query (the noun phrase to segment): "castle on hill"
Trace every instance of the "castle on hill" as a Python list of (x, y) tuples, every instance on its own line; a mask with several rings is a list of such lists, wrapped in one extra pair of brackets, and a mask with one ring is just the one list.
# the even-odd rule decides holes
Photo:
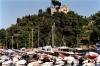
[(52, 7), (52, 6), (47, 9), (51, 10), (49, 11), (51, 15), (53, 15), (55, 11), (56, 12), (62, 12), (66, 14), (70, 11), (70, 10), (67, 5), (63, 5), (63, 6), (56, 7)]

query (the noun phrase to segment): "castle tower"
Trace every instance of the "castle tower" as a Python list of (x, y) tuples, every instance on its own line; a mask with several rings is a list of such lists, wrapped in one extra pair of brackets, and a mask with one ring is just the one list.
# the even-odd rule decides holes
[(64, 5), (59, 7), (53, 8), (55, 7), (49, 7), (50, 13), (52, 16), (54, 13), (55, 12), (62, 12), (66, 14), (70, 11), (70, 10), (67, 5)]

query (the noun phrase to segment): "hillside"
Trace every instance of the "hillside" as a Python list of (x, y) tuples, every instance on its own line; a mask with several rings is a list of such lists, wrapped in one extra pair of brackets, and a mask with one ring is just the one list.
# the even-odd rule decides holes
[(81, 15), (79, 15), (73, 11), (69, 11), (68, 13), (58, 12), (54, 12), (54, 14), (52, 15), (47, 12), (48, 11), (44, 12), (43, 12), (41, 8), (38, 13), (39, 14), (29, 15), (31, 14), (21, 17), (23, 18), (17, 18), (16, 22), (17, 23), (13, 25), (5, 30), (6, 29), (1, 29), (0, 32), (0, 42), (1, 42), (3, 46), (8, 46), (6, 47), (10, 48), (12, 47), (11, 43), (12, 45), (12, 40), (13, 38), (13, 42), (14, 48), (20, 48), (24, 46), (26, 46), (28, 48), (32, 47), (33, 44), (33, 47), (38, 47), (38, 45), (39, 43), (39, 46), (50, 45), (52, 45), (52, 27), (55, 23), (55, 27), (53, 31), (54, 37), (54, 45), (59, 46), (64, 45), (72, 47), (77, 46), (78, 41), (76, 40), (80, 39), (85, 36), (87, 37), (88, 36), (90, 40), (84, 39), (86, 40), (85, 42), (83, 38), (82, 41), (79, 42), (86, 45), (91, 41), (91, 44), (94, 44), (98, 37), (99, 39), (100, 35), (100, 11), (93, 15), (92, 15), (88, 18), (85, 17)]

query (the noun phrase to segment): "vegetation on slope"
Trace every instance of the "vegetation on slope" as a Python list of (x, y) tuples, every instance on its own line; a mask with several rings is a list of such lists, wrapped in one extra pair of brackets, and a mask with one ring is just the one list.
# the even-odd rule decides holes
[[(12, 35), (13, 37), (13, 42), (14, 48), (20, 48), (26, 46), (28, 49), (28, 47), (32, 47), (32, 40), (33, 42), (33, 47), (38, 47), (38, 36), (39, 38), (39, 46), (52, 45), (52, 27), (54, 24), (55, 22), (55, 29), (54, 33), (55, 31), (54, 38), (54, 45), (59, 46), (65, 45), (71, 47), (77, 46), (78, 43), (81, 43), (86, 45), (90, 43), (91, 44), (95, 44), (96, 41), (99, 37), (100, 39), (100, 11), (93, 15), (92, 15), (88, 18), (85, 17), (81, 15), (79, 15), (76, 13), (73, 12), (75, 11), (70, 11), (66, 14), (62, 12), (56, 12), (52, 15), (48, 14), (50, 13), (44, 12), (43, 12), (41, 8), (38, 12), (38, 15), (34, 14), (35, 15), (29, 15), (31, 14), (21, 17), (23, 18), (17, 18), (16, 23), (17, 24), (13, 25), (5, 30), (6, 29), (1, 29), (0, 32), (0, 42), (2, 45), (3, 46), (8, 46), (6, 47), (11, 48), (12, 46)], [(33, 41), (32, 38), (32, 32), (33, 34)], [(81, 37), (85, 37), (87, 39), (85, 39)], [(38, 30), (39, 32), (39, 37), (38, 34)], [(33, 29), (33, 33), (32, 31)]]

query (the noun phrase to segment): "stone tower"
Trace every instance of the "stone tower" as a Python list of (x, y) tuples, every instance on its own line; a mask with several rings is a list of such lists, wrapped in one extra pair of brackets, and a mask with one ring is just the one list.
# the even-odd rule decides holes
[(62, 12), (66, 14), (70, 11), (70, 10), (67, 5), (64, 5), (59, 7), (53, 8), (55, 7), (49, 7), (50, 11), (50, 14), (53, 15), (55, 11), (56, 12)]

